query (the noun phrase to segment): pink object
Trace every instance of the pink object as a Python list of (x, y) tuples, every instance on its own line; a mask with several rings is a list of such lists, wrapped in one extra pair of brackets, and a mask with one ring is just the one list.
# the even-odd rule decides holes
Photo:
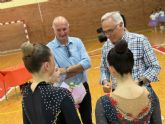
[(86, 91), (83, 85), (84, 84), (82, 84), (75, 86), (72, 90), (72, 95), (74, 99), (75, 103), (76, 104), (80, 104), (85, 96), (86, 95)]
[(75, 108), (79, 108), (78, 107), (77, 105), (81, 103), (84, 98), (86, 94), (86, 92), (85, 88), (82, 83), (78, 85), (76, 85), (72, 88), (70, 88), (70, 86), (64, 82), (63, 82), (60, 87), (62, 87), (68, 89), (71, 93), (75, 103), (77, 107)]

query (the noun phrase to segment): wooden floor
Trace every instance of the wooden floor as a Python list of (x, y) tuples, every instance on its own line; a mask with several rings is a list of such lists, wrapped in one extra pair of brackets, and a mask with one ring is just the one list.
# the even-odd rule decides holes
[[(103, 93), (101, 85), (99, 83), (100, 74), (99, 70), (100, 60), (100, 48), (101, 48), (103, 44), (100, 43), (96, 40), (98, 39), (88, 39), (90, 40), (86, 40), (84, 44), (85, 44), (87, 50), (91, 58), (92, 64), (92, 65), (91, 69), (88, 70), (89, 82), (91, 92), (92, 96), (93, 117), (94, 123), (95, 121), (95, 117), (94, 113), (96, 100), (102, 95), (103, 95)], [(0, 102), (0, 124), (22, 124), (22, 118), (21, 101), (21, 97), (19, 93), (19, 91), (17, 88), (17, 92), (13, 91), (9, 95), (8, 94), (9, 98), (6, 102), (6, 100)], [(162, 114), (165, 118), (165, 91), (164, 89), (165, 85), (164, 80), (165, 82), (165, 75), (164, 77), (165, 71), (165, 54), (160, 53), (155, 51), (159, 61), (162, 68), (160, 74), (160, 81), (157, 83), (152, 83), (152, 85), (160, 100)], [(8, 55), (4, 56), (0, 56), (0, 69), (15, 65), (21, 63), (21, 53), (17, 52), (19, 53), (15, 53)], [(165, 43), (165, 32), (163, 33), (156, 32), (158, 33), (156, 33), (149, 30), (139, 32), (145, 34), (150, 40), (152, 45), (153, 44), (161, 44)], [(165, 122), (162, 123), (165, 124)]]

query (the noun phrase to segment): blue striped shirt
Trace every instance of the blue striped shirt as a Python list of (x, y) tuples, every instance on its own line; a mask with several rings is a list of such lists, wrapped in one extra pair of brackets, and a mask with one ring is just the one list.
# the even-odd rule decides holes
[[(62, 45), (56, 38), (47, 44), (47, 45), (53, 52), (55, 59), (55, 61), (58, 67), (61, 68), (68, 68), (70, 66), (77, 64), (81, 64), (84, 69), (85, 70), (86, 70), (91, 67), (91, 64), (90, 59), (82, 42), (79, 38), (73, 37), (68, 37), (68, 44), (66, 45)], [(79, 84), (83, 82), (87, 82), (87, 76), (85, 71), (75, 76), (65, 80), (66, 83), (69, 83), (74, 82), (75, 84)]]
[[(132, 74), (134, 80), (137, 80), (142, 76), (146, 77), (149, 81), (153, 82), (158, 81), (158, 79), (157, 77), (160, 71), (160, 66), (157, 59), (152, 47), (151, 46), (147, 38), (144, 36), (140, 34), (132, 33), (126, 31), (124, 34), (123, 39), (125, 39), (128, 44), (128, 48), (132, 51), (134, 58), (134, 65), (133, 69)], [(115, 88), (116, 86), (116, 82), (115, 78), (110, 75), (108, 68), (107, 55), (110, 49), (114, 47), (114, 43), (113, 45), (109, 40), (105, 42), (102, 48), (102, 53), (100, 70), (101, 72), (101, 77), (100, 81), (102, 82), (105, 78), (108, 81), (112, 80), (112, 87)]]

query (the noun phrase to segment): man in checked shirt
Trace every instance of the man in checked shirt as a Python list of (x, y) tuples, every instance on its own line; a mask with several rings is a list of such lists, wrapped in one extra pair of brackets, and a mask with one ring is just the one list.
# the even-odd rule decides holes
[[(101, 19), (101, 23), (103, 31), (107, 38), (107, 40), (104, 44), (102, 48), (102, 53), (100, 70), (101, 72), (101, 77), (100, 81), (103, 86), (103, 88), (105, 92), (109, 92), (111, 90), (109, 89), (115, 90), (116, 84), (117, 84), (115, 78), (112, 77), (108, 69), (107, 55), (110, 49), (114, 47), (115, 43), (122, 39), (125, 39), (128, 43), (128, 47), (132, 52), (134, 56), (134, 65), (132, 73), (133, 79), (136, 80), (139, 85), (143, 85), (151, 87), (150, 82), (154, 82), (158, 81), (158, 77), (157, 77), (160, 71), (160, 66), (157, 59), (155, 54), (147, 38), (141, 34), (131, 33), (125, 30), (123, 23), (123, 20), (119, 12), (109, 12), (105, 14), (104, 14)], [(112, 85), (108, 82), (112, 81)]]

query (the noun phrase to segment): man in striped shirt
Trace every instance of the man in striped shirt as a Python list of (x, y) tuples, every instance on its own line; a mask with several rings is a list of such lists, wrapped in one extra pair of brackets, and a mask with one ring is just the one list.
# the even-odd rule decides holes
[[(136, 80), (139, 85), (143, 85), (150, 86), (150, 82), (154, 82), (159, 81), (157, 77), (160, 71), (160, 66), (157, 59), (155, 54), (147, 38), (141, 34), (131, 33), (125, 30), (123, 20), (119, 12), (108, 12), (102, 16), (101, 21), (103, 32), (106, 35), (107, 39), (102, 48), (101, 67), (100, 65), (101, 77), (100, 81), (102, 85), (103, 83), (103, 89), (105, 90), (110, 89), (114, 90), (116, 86), (116, 82), (115, 78), (111, 75), (108, 69), (107, 55), (110, 49), (114, 47), (115, 43), (122, 39), (124, 39), (127, 41), (129, 49), (131, 50), (134, 56), (134, 65), (132, 73), (133, 79)], [(112, 86), (108, 83), (112, 80)]]

